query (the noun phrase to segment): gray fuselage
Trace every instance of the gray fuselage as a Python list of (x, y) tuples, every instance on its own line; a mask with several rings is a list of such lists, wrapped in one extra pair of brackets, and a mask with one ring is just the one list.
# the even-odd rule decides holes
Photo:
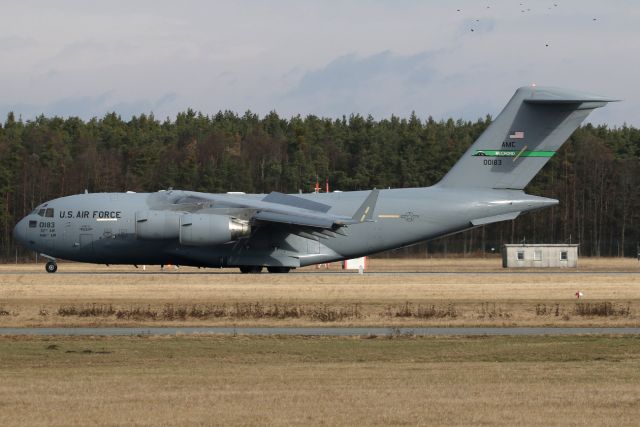
[[(515, 217), (519, 213), (555, 204), (557, 201), (525, 194), (521, 191), (499, 190), (469, 190), (445, 189), (435, 186), (426, 188), (398, 189), (381, 190), (370, 221), (343, 227), (341, 233), (310, 233), (277, 224), (253, 225), (251, 235), (227, 243), (208, 246), (193, 246), (181, 244), (178, 238), (160, 239), (140, 239), (136, 232), (136, 212), (152, 209), (182, 212), (181, 207), (170, 204), (169, 198), (207, 195), (203, 193), (172, 190), (155, 193), (99, 193), (74, 195), (55, 199), (40, 206), (17, 224), (14, 233), (17, 240), (27, 247), (51, 257), (86, 262), (109, 264), (172, 264), (213, 267), (240, 266), (244, 265), (297, 267), (357, 257), (432, 239), (480, 225)], [(340, 215), (351, 215), (361, 204), (369, 192), (357, 191), (314, 194), (300, 194), (295, 196), (332, 206), (329, 213)], [(265, 195), (222, 194), (214, 196), (233, 206), (234, 201), (261, 200)], [(43, 217), (37, 214), (45, 209)]]

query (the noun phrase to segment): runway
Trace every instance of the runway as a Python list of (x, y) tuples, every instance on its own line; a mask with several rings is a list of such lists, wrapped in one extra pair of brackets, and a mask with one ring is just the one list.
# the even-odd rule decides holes
[(334, 327), (323, 328), (301, 327), (185, 327), (85, 328), (0, 328), (0, 335), (11, 336), (160, 336), (206, 334), (225, 335), (280, 336), (326, 336), (337, 337), (360, 336), (394, 336), (405, 335), (428, 336), (523, 336), (546, 335), (640, 335), (640, 328), (611, 327), (607, 328), (583, 327), (570, 328), (536, 327), (464, 327), (418, 328), (349, 327), (342, 328)]
[[(629, 276), (639, 275), (640, 271), (573, 271), (563, 270), (561, 271), (461, 271), (457, 272), (447, 271), (431, 271), (417, 272), (399, 271), (395, 272), (391, 271), (381, 271), (363, 272), (364, 276), (466, 276), (470, 275), (491, 276), (521, 276), (525, 275), (548, 276), (587, 275), (593, 276), (600, 275)], [(59, 271), (53, 274), (57, 276), (99, 276), (122, 275), (128, 276), (161, 275), (215, 276), (219, 275), (228, 276), (237, 276), (260, 277), (260, 275), (245, 275), (236, 271), (202, 270), (204, 271), (116, 271), (112, 272), (106, 271)], [(330, 271), (317, 272), (313, 271), (300, 271), (284, 274), (262, 273), (262, 275), (271, 277), (278, 276), (314, 276), (318, 277), (327, 276), (358, 276), (358, 272)], [(44, 271), (1, 271), (0, 275), (39, 275), (51, 277), (51, 273), (48, 273)]]

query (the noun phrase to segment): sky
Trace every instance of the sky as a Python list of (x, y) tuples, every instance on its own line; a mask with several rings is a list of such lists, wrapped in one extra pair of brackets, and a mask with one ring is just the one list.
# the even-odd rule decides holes
[(474, 120), (499, 113), (517, 87), (533, 84), (574, 89), (623, 100), (593, 113), (588, 120), (596, 124), (640, 126), (640, 2), (633, 0), (480, 1), (476, 0), (377, 0), (163, 1), (24, 1), (16, 2), (3, 1), (0, 18), (0, 122), (11, 110), (27, 121), (39, 115), (77, 116), (87, 119), (114, 111), (124, 118), (151, 112), (161, 121), (189, 108), (209, 114), (228, 109), (243, 114), (247, 109), (262, 115), (274, 110), (283, 117), (311, 114), (333, 118), (358, 114), (380, 119), (394, 115), (407, 118), (413, 111), (422, 118)]

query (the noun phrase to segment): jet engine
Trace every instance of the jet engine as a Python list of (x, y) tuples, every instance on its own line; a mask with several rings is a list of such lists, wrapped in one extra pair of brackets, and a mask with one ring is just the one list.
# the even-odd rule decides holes
[(224, 215), (208, 214), (185, 214), (180, 217), (180, 230), (179, 235), (180, 243), (184, 245), (195, 246), (204, 246), (221, 244), (236, 240), (242, 237), (246, 237), (250, 235), (251, 229), (248, 221), (240, 220), (236, 218)]
[(180, 226), (179, 227), (181, 213), (164, 210), (146, 210), (136, 212), (135, 219), (136, 234), (138, 239), (150, 240), (169, 239), (179, 238)]

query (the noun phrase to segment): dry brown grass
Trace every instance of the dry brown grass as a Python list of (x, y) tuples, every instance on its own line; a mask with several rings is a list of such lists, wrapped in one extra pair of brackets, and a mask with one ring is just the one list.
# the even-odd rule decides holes
[[(110, 267), (69, 263), (60, 264), (58, 274), (44, 274), (42, 265), (0, 265), (0, 326), (170, 325), (316, 325), (323, 320), (321, 315), (287, 316), (186, 316), (169, 319), (161, 316), (59, 316), (60, 309), (66, 307), (84, 310), (95, 304), (123, 312), (142, 311), (161, 313), (167, 305), (183, 310), (201, 310), (259, 304), (267, 309), (289, 309), (312, 313), (337, 313), (351, 310), (357, 304), (360, 316), (338, 316), (333, 325), (412, 326), (443, 325), (479, 325), (638, 326), (640, 317), (640, 276), (631, 272), (640, 268), (634, 259), (583, 259), (580, 264), (585, 271), (566, 270), (561, 273), (543, 274), (503, 271), (498, 258), (475, 259), (371, 260), (371, 271), (433, 271), (427, 274), (390, 274), (361, 275), (351, 272), (325, 275), (325, 270), (305, 269), (319, 274), (256, 275), (218, 274), (229, 270), (201, 270), (190, 268), (160, 273), (158, 267), (149, 267), (146, 272), (128, 266)], [(583, 292), (585, 302), (599, 303), (606, 302), (629, 308), (629, 315), (597, 316), (575, 316), (575, 293), (578, 289)], [(440, 312), (453, 305), (458, 316), (395, 316), (408, 302), (415, 311), (433, 309)], [(549, 313), (540, 314), (539, 305), (549, 307)], [(594, 271), (614, 271), (595, 274)]]
[[(0, 425), (287, 425), (296, 424), (325, 425), (468, 425), (475, 424), (516, 425), (636, 425), (640, 415), (640, 339), (636, 337), (538, 337), (422, 338), (408, 337), (347, 338), (207, 337), (32, 338), (0, 337)], [(210, 270), (184, 269), (159, 274), (156, 266), (144, 272), (130, 268), (60, 263), (59, 274), (38, 274), (44, 266), (0, 266), (0, 326), (161, 325), (267, 325), (394, 326), (469, 325), (639, 326), (640, 315), (640, 275), (584, 274), (593, 271), (633, 271), (639, 267), (634, 260), (581, 260), (581, 270), (557, 274), (504, 274), (498, 259), (372, 261), (372, 271), (431, 271), (426, 275), (307, 274), (271, 275), (209, 274)], [(254, 315), (277, 306), (317, 314), (313, 316), (276, 318)], [(238, 316), (214, 317), (201, 315), (220, 306), (241, 308)], [(317, 317), (356, 306), (359, 313), (328, 322)], [(130, 313), (156, 312), (156, 318), (116, 317), (117, 310)], [(585, 293), (581, 314), (577, 313), (573, 295), (578, 289)], [(445, 313), (453, 307), (456, 315), (415, 317), (413, 313)], [(176, 312), (199, 307), (200, 315), (180, 317)], [(169, 304), (172, 308), (171, 320), (163, 317)], [(64, 271), (83, 273), (65, 276)]]
[(640, 340), (636, 337), (596, 337), (374, 338), (320, 338), (212, 337), (102, 338), (0, 338), (0, 425), (267, 425), (379, 425), (400, 424), (423, 425), (636, 425), (640, 414)]

